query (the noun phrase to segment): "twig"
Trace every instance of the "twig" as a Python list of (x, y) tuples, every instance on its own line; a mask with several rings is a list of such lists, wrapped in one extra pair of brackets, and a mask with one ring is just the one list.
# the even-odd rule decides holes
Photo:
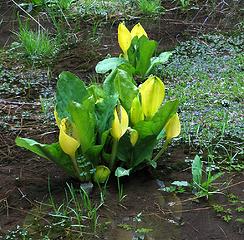
[(10, 0), (19, 8), (27, 15), (34, 21), (38, 24), (39, 28), (40, 27), (45, 31), (47, 30), (32, 16), (24, 9), (17, 3), (13, 0)]

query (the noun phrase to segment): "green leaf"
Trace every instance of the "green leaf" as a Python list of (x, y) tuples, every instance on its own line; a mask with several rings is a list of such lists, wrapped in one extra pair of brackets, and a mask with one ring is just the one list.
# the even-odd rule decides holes
[(136, 143), (134, 147), (131, 145), (130, 140), (129, 134), (125, 134), (120, 140), (118, 144), (118, 149), (117, 156), (119, 160), (125, 162), (126, 167), (134, 169), (136, 167), (141, 164), (145, 164), (146, 165), (151, 164), (150, 162), (152, 158), (152, 154), (157, 140), (156, 139), (156, 135), (154, 136), (149, 136), (143, 139), (139, 139), (137, 143)]
[(196, 155), (193, 161), (192, 166), (192, 170), (193, 184), (198, 188), (197, 186), (201, 186), (202, 180), (202, 162), (199, 156), (197, 155)]
[(101, 140), (98, 141), (102, 143), (101, 144), (92, 146), (92, 147), (87, 150), (85, 154), (87, 159), (89, 159), (91, 163), (92, 162), (94, 166), (96, 166), (101, 163), (98, 162), (102, 159), (100, 159), (100, 154), (103, 149), (103, 148), (105, 144), (110, 131), (110, 130), (105, 131), (102, 135)]
[(177, 186), (178, 187), (188, 187), (189, 185), (190, 184), (186, 181), (174, 181), (170, 184)]
[(151, 63), (151, 59), (157, 47), (157, 42), (153, 40), (149, 40), (147, 37), (143, 36), (138, 40), (138, 50), (136, 56), (137, 57), (136, 64), (136, 73), (141, 74), (139, 75), (144, 76), (148, 69)]
[(120, 65), (127, 62), (124, 58), (113, 57), (111, 58), (105, 59), (101, 61), (96, 65), (95, 70), (97, 73), (104, 74), (111, 70), (114, 70), (115, 69)]
[(89, 96), (93, 96), (95, 102), (99, 101), (105, 97), (105, 95), (104, 91), (100, 85), (96, 84), (91, 84), (93, 85), (90, 85), (87, 89)]
[(151, 70), (156, 66), (160, 64), (162, 64), (166, 63), (171, 56), (172, 56), (173, 52), (172, 51), (170, 52), (165, 52), (161, 53), (158, 57), (156, 57), (151, 58), (150, 62), (151, 60), (150, 66), (147, 71), (146, 74), (147, 75), (149, 75)]
[(82, 152), (84, 154), (85, 154), (87, 150), (95, 144), (95, 140), (96, 136), (95, 135), (96, 120), (95, 109), (95, 103), (93, 98), (89, 97), (80, 104), (75, 102), (71, 102), (68, 108), (69, 112), (71, 116), (71, 120), (76, 128), (78, 137), (80, 141)]
[(59, 144), (60, 143), (46, 144), (41, 144), (31, 139), (17, 137), (15, 141), (17, 146), (24, 148), (33, 152), (41, 157), (45, 158), (54, 162), (60, 167), (66, 171), (69, 175), (75, 177), (75, 173), (72, 166), (72, 163), (68, 155), (63, 152)]
[(104, 101), (99, 102), (95, 105), (95, 109), (97, 120), (97, 127), (99, 134), (99, 139), (103, 133), (104, 132), (109, 129), (111, 128), (112, 121), (113, 119), (113, 115), (114, 109), (117, 104), (118, 100), (118, 95), (108, 95), (102, 100)]
[(71, 102), (83, 103), (82, 102), (83, 100), (88, 97), (88, 93), (84, 84), (78, 77), (73, 74), (69, 72), (62, 72), (59, 76), (58, 82), (57, 82), (56, 103), (56, 110), (58, 114), (59, 119), (62, 119), (68, 117), (70, 118), (70, 114), (68, 108)]
[(223, 173), (221, 172), (217, 173), (213, 175), (212, 174), (209, 180), (210, 183), (214, 182), (216, 180), (224, 174), (225, 173)]
[(124, 162), (128, 165), (126, 166), (130, 166), (130, 161), (133, 159), (131, 159), (133, 156), (133, 152), (134, 150), (132, 145), (130, 141), (130, 137), (128, 133), (127, 133), (122, 136), (118, 143), (117, 156), (119, 160)]
[(119, 178), (125, 176), (129, 176), (129, 175), (131, 171), (131, 169), (128, 169), (128, 170), (121, 167), (118, 167), (115, 172), (115, 176)]
[(122, 69), (117, 69), (115, 74), (111, 77), (107, 78), (104, 83), (104, 88), (106, 92), (106, 93), (111, 94), (117, 93), (121, 102), (121, 103), (127, 112), (129, 112), (133, 100), (138, 93), (138, 90), (134, 83), (133, 84), (134, 81), (131, 74)]
[(156, 135), (158, 136), (168, 121), (177, 111), (179, 103), (178, 100), (167, 101), (163, 106), (162, 105), (152, 119), (148, 120), (141, 121), (137, 123), (134, 127), (134, 129), (138, 131), (140, 138), (144, 138), (151, 135)]
[(147, 137), (143, 139), (139, 139), (134, 148), (134, 158), (131, 167), (135, 168), (136, 167), (144, 162), (145, 162), (145, 165), (149, 163), (151, 161), (153, 152), (155, 146), (157, 141), (156, 137), (158, 137), (155, 135), (153, 136), (147, 136)]

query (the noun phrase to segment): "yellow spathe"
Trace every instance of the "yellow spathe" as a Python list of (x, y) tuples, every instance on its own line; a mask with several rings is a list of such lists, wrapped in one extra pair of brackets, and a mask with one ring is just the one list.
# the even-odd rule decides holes
[(73, 159), (75, 159), (75, 155), (76, 151), (79, 147), (80, 145), (79, 141), (78, 141), (74, 138), (72, 136), (68, 135), (68, 133), (70, 129), (68, 129), (68, 122), (67, 118), (63, 118), (65, 119), (62, 119), (59, 127), (60, 128), (59, 139), (59, 143), (63, 151), (67, 154)]
[(144, 29), (141, 25), (142, 24), (138, 23), (132, 28), (131, 33), (131, 39), (132, 39), (136, 36), (139, 38), (143, 36), (143, 35), (147, 37), (148, 37), (147, 34)]
[(144, 114), (146, 118), (152, 118), (154, 115), (158, 110), (162, 103), (164, 99), (165, 93), (165, 87), (162, 81), (158, 77), (154, 76), (150, 76), (144, 83), (139, 86), (139, 91), (141, 95), (141, 99), (142, 109)]
[(120, 23), (118, 27), (118, 42), (120, 47), (125, 54), (129, 48), (131, 44), (131, 34), (129, 30), (128, 30), (124, 24), (125, 23)]
[(178, 136), (179, 135), (181, 131), (181, 127), (179, 117), (177, 113), (173, 115), (169, 120), (166, 125), (164, 129), (165, 129), (166, 135), (166, 139), (169, 140), (173, 138)]
[(125, 55), (126, 55), (129, 48), (131, 44), (132, 39), (136, 36), (139, 38), (144, 35), (145, 36), (147, 37), (147, 34), (143, 28), (140, 23), (137, 24), (133, 27), (131, 32), (128, 30), (124, 23), (120, 23), (118, 27), (118, 42), (120, 47)]
[(114, 113), (114, 119), (112, 123), (111, 134), (112, 135), (114, 139), (118, 141), (125, 133), (128, 127), (129, 121), (127, 113), (125, 109), (120, 105), (119, 105), (115, 108)]

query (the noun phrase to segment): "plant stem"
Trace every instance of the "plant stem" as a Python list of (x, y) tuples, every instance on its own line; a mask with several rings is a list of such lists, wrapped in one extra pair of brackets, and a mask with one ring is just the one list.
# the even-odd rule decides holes
[(111, 156), (110, 166), (110, 170), (111, 170), (113, 169), (117, 153), (118, 143), (119, 142), (115, 139), (113, 139), (112, 151)]
[(153, 159), (154, 160), (151, 160), (156, 162), (161, 156), (165, 151), (167, 149), (169, 142), (170, 144), (170, 138), (168, 141), (167, 139), (161, 149)]
[(80, 176), (80, 171), (77, 164), (75, 156), (73, 156), (71, 157), (73, 165), (76, 175), (81, 182), (82, 180)]

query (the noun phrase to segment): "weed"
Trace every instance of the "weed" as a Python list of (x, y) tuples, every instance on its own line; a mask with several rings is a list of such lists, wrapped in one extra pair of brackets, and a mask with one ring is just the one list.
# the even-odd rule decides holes
[(179, 4), (181, 9), (184, 11), (188, 10), (191, 4), (191, 0), (177, 0), (178, 4)]
[(98, 217), (97, 211), (100, 205), (94, 206), (89, 197), (86, 191), (81, 187), (80, 189), (76, 189), (71, 185), (67, 184), (67, 189), (65, 189), (65, 196), (62, 203), (58, 203), (52, 196), (49, 183), (49, 188), (50, 196), (48, 204), (42, 203), (27, 216), (24, 227), (17, 227), (17, 230), (9, 232), (5, 237), (5, 239), (19, 239), (23, 240), (36, 239), (55, 239), (59, 236), (62, 236), (68, 239), (87, 239), (87, 236), (93, 236), (97, 230), (98, 222)]
[(229, 223), (232, 219), (232, 215), (226, 214), (228, 215), (225, 215), (222, 217), (225, 222)]
[(43, 61), (45, 62), (48, 58), (49, 59), (54, 56), (57, 50), (57, 45), (54, 39), (51, 39), (48, 33), (43, 30), (39, 30), (35, 32), (29, 29), (30, 28), (26, 25), (21, 24), (19, 29), (19, 33), (17, 35), (22, 48), (24, 49), (25, 53), (25, 54), (32, 62)]
[(197, 154), (193, 161), (192, 166), (193, 187), (193, 190), (197, 196), (201, 197), (205, 196), (208, 198), (210, 194), (217, 193), (217, 191), (213, 191), (209, 190), (213, 188), (213, 182), (221, 176), (224, 174), (219, 172), (213, 175), (210, 169), (206, 172), (206, 176), (204, 181), (203, 178), (203, 164), (199, 156)]
[(244, 207), (237, 207), (236, 210), (239, 214), (240, 213), (244, 212)]
[(117, 181), (118, 195), (118, 201), (120, 202), (124, 201), (122, 200), (128, 195), (124, 194), (124, 191), (123, 184), (120, 183), (120, 177), (117, 177)]
[(161, 1), (159, 0), (138, 0), (137, 3), (139, 8), (142, 13), (147, 14), (155, 14), (159, 13), (162, 8), (161, 5)]
[(225, 212), (225, 210), (223, 206), (218, 204), (213, 204), (212, 206), (215, 212), (217, 213), (221, 213)]

